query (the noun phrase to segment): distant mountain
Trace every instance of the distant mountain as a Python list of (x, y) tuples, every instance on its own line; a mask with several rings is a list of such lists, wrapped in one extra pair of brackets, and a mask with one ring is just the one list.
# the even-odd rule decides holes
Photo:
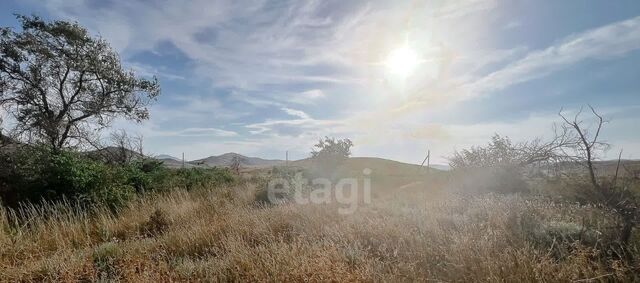
[(285, 162), (282, 160), (273, 160), (265, 159), (254, 157), (248, 157), (240, 154), (234, 153), (227, 153), (217, 156), (212, 156), (202, 159), (191, 161), (187, 163), (198, 166), (217, 167), (226, 167), (230, 166), (233, 162), (234, 158), (239, 158), (241, 166), (250, 167), (258, 167), (278, 165)]
[(125, 162), (133, 160), (137, 160), (145, 158), (145, 156), (137, 152), (121, 147), (116, 147), (111, 146), (86, 152), (85, 153), (87, 156), (93, 159), (100, 160), (106, 162)]
[(198, 166), (188, 163), (184, 163), (180, 160), (176, 160), (171, 158), (167, 158), (161, 159), (156, 158), (156, 160), (161, 161), (165, 167), (172, 168), (191, 168), (198, 167)]
[(156, 156), (153, 158), (160, 160), (165, 160), (169, 159), (172, 160), (179, 161), (181, 162), (182, 160), (176, 157), (169, 155), (165, 154), (161, 154)]

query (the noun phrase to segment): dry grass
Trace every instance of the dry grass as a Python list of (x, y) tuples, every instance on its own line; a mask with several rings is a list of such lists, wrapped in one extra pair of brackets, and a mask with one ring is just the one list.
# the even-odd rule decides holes
[(29, 220), (17, 227), (11, 220), (16, 218), (15, 213), (3, 210), (0, 239), (0, 282), (45, 281), (115, 280), (139, 282), (184, 281), (443, 281), (471, 282), (520, 281), (570, 281), (594, 278), (598, 280), (637, 280), (630, 265), (613, 259), (601, 259), (598, 250), (554, 237), (550, 247), (544, 243), (554, 227), (574, 227), (588, 219), (596, 226), (601, 215), (595, 208), (555, 204), (542, 200), (510, 196), (457, 197), (432, 193), (424, 188), (413, 188), (390, 194), (378, 194), (371, 205), (360, 207), (354, 214), (344, 215), (338, 213), (339, 204), (315, 205), (288, 204), (258, 208), (254, 203), (254, 188), (250, 183), (234, 187), (195, 192), (175, 192), (160, 196), (148, 196), (133, 202), (116, 216), (105, 210), (98, 210), (91, 213), (69, 210), (66, 206), (26, 209), (21, 217)]

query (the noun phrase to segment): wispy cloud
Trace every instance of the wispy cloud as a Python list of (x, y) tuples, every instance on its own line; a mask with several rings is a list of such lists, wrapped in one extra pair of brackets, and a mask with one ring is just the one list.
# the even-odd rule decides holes
[(214, 128), (187, 128), (177, 131), (154, 131), (150, 137), (233, 137), (238, 136), (237, 132), (220, 129)]
[(617, 22), (578, 34), (570, 36), (543, 50), (531, 52), (524, 57), (492, 73), (469, 85), (470, 95), (476, 95), (506, 88), (513, 85), (545, 76), (584, 60), (593, 59), (604, 59), (616, 56), (620, 56), (640, 48), (640, 16), (623, 21)]
[[(640, 47), (640, 17), (611, 23), (599, 23), (601, 27), (567, 36), (566, 29), (561, 32), (549, 31), (557, 41), (547, 48), (532, 50), (528, 42), (512, 42), (499, 35), (532, 28), (531, 22), (503, 12), (497, 0), (423, 1), (304, 1), (164, 0), (130, 1), (56, 0), (43, 2), (31, 0), (34, 5), (44, 5), (53, 16), (76, 20), (105, 37), (122, 55), (125, 61), (140, 74), (161, 76), (163, 86), (168, 85), (159, 103), (151, 109), (152, 119), (146, 126), (146, 135), (163, 142), (169, 137), (208, 137), (188, 145), (191, 153), (227, 150), (247, 152), (264, 152), (295, 148), (304, 153), (316, 138), (327, 134), (358, 139), (360, 153), (396, 152), (397, 158), (409, 161), (428, 144), (438, 151), (478, 142), (495, 131), (530, 128), (532, 134), (545, 130), (547, 120), (496, 123), (469, 127), (431, 122), (429, 112), (456, 111), (452, 105), (466, 99), (482, 96), (492, 99), (490, 94), (530, 80), (539, 79), (581, 62), (627, 55)], [(407, 39), (426, 62), (405, 82), (394, 81), (385, 76), (381, 61)], [(141, 53), (162, 56), (162, 47), (168, 45), (187, 61), (182, 68), (173, 69), (162, 62), (138, 60)], [(163, 143), (167, 151), (182, 150), (188, 146)], [(312, 107), (324, 107), (322, 111), (311, 111)]]
[(302, 111), (288, 108), (282, 108), (283, 111), (292, 116), (307, 120), (311, 119), (309, 115)]
[(314, 119), (306, 113), (302, 111), (288, 108), (282, 108), (282, 111), (295, 118), (291, 119), (267, 119), (266, 121), (258, 123), (254, 123), (244, 126), (254, 135), (279, 136), (287, 136), (296, 137), (305, 136), (314, 138), (321, 133), (332, 133), (336, 134), (349, 132), (344, 121), (326, 120)]
[(129, 63), (128, 66), (130, 68), (134, 71), (139, 75), (147, 77), (157, 76), (161, 79), (178, 80), (187, 80), (184, 76), (176, 74), (171, 73), (167, 71), (158, 69), (158, 68), (144, 64), (136, 63)]

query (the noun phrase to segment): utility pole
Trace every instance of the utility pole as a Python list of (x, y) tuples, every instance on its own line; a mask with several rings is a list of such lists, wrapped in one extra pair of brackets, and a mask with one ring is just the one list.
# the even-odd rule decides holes
[(182, 156), (182, 168), (185, 168), (185, 155), (183, 151)]
[(430, 150), (428, 150), (427, 161), (427, 169), (429, 173), (430, 171)]
[(428, 173), (430, 170), (430, 151), (429, 149), (427, 155), (421, 164), (420, 167), (421, 169), (424, 165), (426, 161), (427, 164)]

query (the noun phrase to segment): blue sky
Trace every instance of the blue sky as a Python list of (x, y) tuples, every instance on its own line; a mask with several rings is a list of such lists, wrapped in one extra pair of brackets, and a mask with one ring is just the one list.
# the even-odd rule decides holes
[[(180, 155), (184, 151), (189, 160), (231, 151), (268, 158), (283, 158), (287, 149), (293, 158), (305, 158), (315, 140), (325, 135), (352, 138), (355, 156), (377, 156), (418, 164), (429, 148), (439, 163), (454, 150), (485, 143), (496, 132), (518, 140), (549, 136), (562, 106), (568, 114), (588, 104), (593, 105), (610, 121), (602, 135), (615, 146), (604, 158), (614, 157), (622, 147), (626, 158), (640, 158), (640, 37), (640, 1), (507, 1), (485, 0), (444, 1), (186, 1), (159, 0), (103, 1), (82, 0), (0, 1), (0, 26), (16, 26), (13, 13), (36, 14), (46, 18), (74, 20), (108, 40), (127, 66), (143, 76), (158, 76), (163, 90), (160, 99), (151, 108), (151, 119), (139, 125), (119, 120), (113, 126), (143, 134), (148, 153)], [(387, 62), (390, 52), (407, 45), (419, 60), (419, 64), (404, 77), (390, 71)]]

